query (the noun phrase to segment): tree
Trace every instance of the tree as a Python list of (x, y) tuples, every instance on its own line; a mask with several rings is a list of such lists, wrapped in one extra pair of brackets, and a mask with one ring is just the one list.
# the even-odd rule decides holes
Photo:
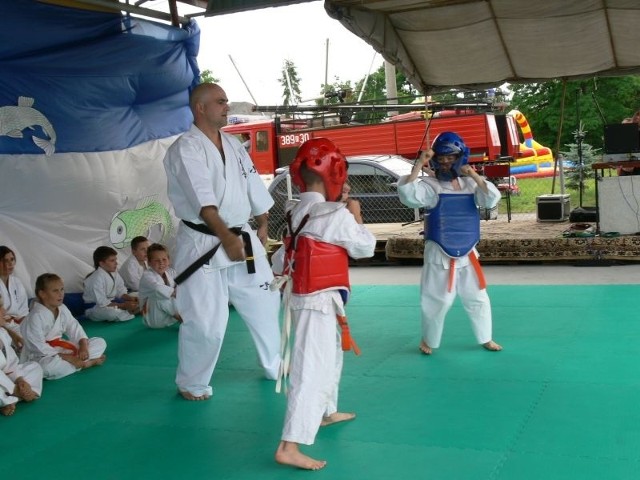
[(575, 142), (566, 145), (570, 150), (559, 152), (563, 155), (564, 167), (570, 167), (565, 173), (565, 186), (572, 190), (581, 190), (581, 192), (589, 188), (585, 180), (595, 178), (595, 173), (591, 166), (597, 158), (600, 149), (595, 149), (589, 144), (583, 141), (579, 146), (578, 142), (586, 137), (587, 132), (583, 128), (582, 124), (571, 134), (574, 136)]
[(287, 106), (300, 104), (301, 100), (301, 92), (299, 84), (300, 80), (295, 65), (291, 60), (285, 59), (282, 70), (282, 75), (278, 82), (283, 86), (283, 105)]
[(564, 87), (562, 80), (553, 80), (542, 83), (510, 85), (512, 92), (511, 107), (521, 111), (526, 117), (531, 127), (535, 140), (556, 150), (557, 136), (563, 115), (561, 135), (559, 145), (572, 144), (572, 137), (581, 120), (586, 136), (583, 142), (598, 149), (602, 148), (604, 124), (621, 122), (624, 118), (629, 117), (639, 108), (638, 101), (640, 94), (640, 77), (636, 76), (623, 77), (595, 78), (566, 82), (565, 104), (563, 113), (561, 107)]
[(200, 83), (218, 83), (219, 79), (215, 78), (213, 75), (212, 71), (208, 69), (201, 71), (200, 76)]
[[(321, 84), (321, 93), (325, 99), (324, 104), (356, 103), (360, 97), (360, 104), (383, 104), (387, 102), (384, 64), (367, 77), (363, 77), (352, 86), (351, 81), (342, 82), (337, 76), (331, 85)], [(413, 101), (417, 92), (409, 83), (401, 72), (396, 71), (396, 82), (399, 98), (393, 100), (401, 104), (407, 104)], [(363, 123), (376, 123), (387, 117), (387, 111), (366, 111), (355, 113), (352, 118), (352, 122)], [(322, 100), (316, 100), (316, 104), (323, 104)], [(361, 94), (364, 84), (364, 90)]]

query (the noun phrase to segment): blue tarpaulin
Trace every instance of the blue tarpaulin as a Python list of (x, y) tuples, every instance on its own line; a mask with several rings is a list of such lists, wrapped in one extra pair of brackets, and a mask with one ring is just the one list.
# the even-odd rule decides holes
[(56, 153), (105, 151), (127, 148), (150, 140), (168, 137), (188, 129), (192, 119), (188, 104), (188, 90), (199, 74), (196, 61), (199, 45), (199, 29), (195, 21), (181, 29), (132, 17), (42, 4), (32, 0), (12, 0), (12, 7), (3, 10), (0, 35), (0, 153), (43, 153), (43, 147), (35, 144), (32, 137), (48, 141)]

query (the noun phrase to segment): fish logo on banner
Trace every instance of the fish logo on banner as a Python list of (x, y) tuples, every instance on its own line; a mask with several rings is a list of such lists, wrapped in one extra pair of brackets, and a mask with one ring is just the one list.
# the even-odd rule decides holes
[(156, 226), (160, 226), (162, 233), (162, 241), (170, 236), (173, 229), (173, 225), (170, 213), (164, 205), (156, 200), (156, 196), (154, 195), (141, 199), (134, 210), (123, 210), (114, 215), (110, 227), (110, 241), (116, 249), (121, 249), (129, 246), (132, 239), (138, 236), (143, 236), (148, 237), (152, 228)]
[(34, 143), (46, 153), (47, 157), (55, 152), (56, 133), (51, 123), (44, 114), (32, 107), (34, 103), (34, 98), (21, 96), (18, 99), (18, 106), (6, 106), (0, 107), (0, 136), (6, 136), (17, 139), (24, 138), (23, 131), (28, 128), (32, 130), (36, 127), (40, 127), (43, 133), (50, 138), (48, 140), (34, 135), (32, 138)]

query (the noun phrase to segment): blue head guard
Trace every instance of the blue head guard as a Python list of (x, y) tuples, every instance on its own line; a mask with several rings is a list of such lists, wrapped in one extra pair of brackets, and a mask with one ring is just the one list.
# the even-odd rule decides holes
[[(470, 151), (460, 136), (452, 132), (442, 132), (434, 140), (431, 147), (435, 154), (431, 161), (435, 168), (437, 178), (443, 180), (451, 180), (460, 174), (459, 170), (464, 165), (468, 163), (469, 155)], [(450, 172), (441, 172), (438, 157), (447, 155), (456, 155), (457, 158), (452, 167)]]

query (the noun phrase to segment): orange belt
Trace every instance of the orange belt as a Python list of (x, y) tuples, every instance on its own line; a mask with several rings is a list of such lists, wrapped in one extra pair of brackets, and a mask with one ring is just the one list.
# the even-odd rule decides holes
[(67, 340), (65, 340), (61, 338), (57, 338), (49, 341), (46, 341), (50, 346), (63, 348), (67, 350), (70, 350), (75, 356), (78, 352), (78, 348), (71, 342)]
[(345, 351), (353, 350), (356, 355), (360, 355), (361, 351), (351, 336), (346, 316), (337, 315), (337, 319), (338, 323), (341, 328), (342, 350)]
[[(470, 261), (476, 273), (479, 283), (479, 287), (481, 290), (486, 288), (486, 280), (478, 258), (474, 251), (471, 251), (469, 255)], [(448, 286), (448, 292), (452, 291), (454, 279), (455, 271), (455, 258), (451, 258), (450, 261), (449, 277)]]

